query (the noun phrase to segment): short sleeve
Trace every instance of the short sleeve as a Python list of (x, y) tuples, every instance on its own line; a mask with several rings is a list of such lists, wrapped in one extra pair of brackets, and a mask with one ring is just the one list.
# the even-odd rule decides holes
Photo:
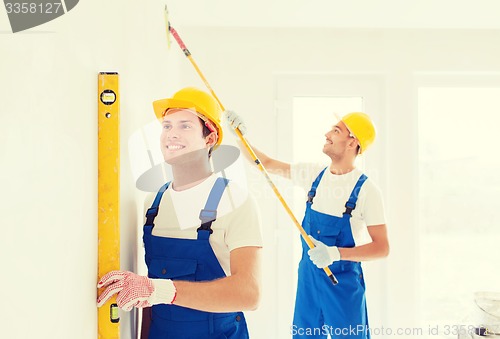
[(372, 226), (377, 225), (386, 224), (386, 221), (382, 194), (380, 190), (376, 185), (371, 182), (366, 182), (370, 184), (367, 187), (365, 205), (364, 216), (365, 222), (367, 226)]

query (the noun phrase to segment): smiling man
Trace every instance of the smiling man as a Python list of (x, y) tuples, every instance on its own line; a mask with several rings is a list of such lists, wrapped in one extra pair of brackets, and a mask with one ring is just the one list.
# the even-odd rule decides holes
[[(254, 148), (255, 153), (265, 168), (271, 173), (282, 175), (308, 191), (305, 214), (302, 225), (316, 246), (311, 250), (302, 239), (303, 252), (298, 271), (298, 279), (294, 318), (291, 332), (294, 338), (325, 338), (329, 335), (333, 338), (370, 338), (366, 306), (364, 277), (360, 262), (384, 257), (388, 255), (389, 249), (381, 192), (374, 183), (354, 165), (357, 156), (364, 153), (375, 140), (375, 128), (369, 116), (360, 112), (353, 112), (344, 116), (327, 132), (322, 152), (330, 158), (329, 166), (303, 163), (291, 164), (271, 158)], [(240, 116), (229, 110), (226, 115), (229, 124), (244, 134), (246, 129)], [(339, 282), (334, 286), (322, 269), (328, 266)]]
[(256, 310), (260, 296), (260, 253), (262, 245), (260, 223), (254, 201), (248, 193), (232, 182), (213, 173), (209, 162), (212, 151), (216, 152), (222, 138), (222, 129), (220, 125), (221, 108), (212, 96), (195, 88), (188, 87), (180, 90), (171, 98), (154, 101), (153, 106), (157, 117), (162, 125), (160, 145), (164, 159), (172, 168), (173, 180), (162, 187), (157, 194), (148, 198), (145, 205), (147, 209), (143, 236), (149, 277), (143, 277), (127, 271), (113, 271), (104, 276), (98, 283), (98, 287), (106, 288), (97, 299), (99, 307), (116, 292), (118, 307), (127, 310), (145, 307), (142, 338), (220, 338), (241, 339), (250, 337), (242, 310)]

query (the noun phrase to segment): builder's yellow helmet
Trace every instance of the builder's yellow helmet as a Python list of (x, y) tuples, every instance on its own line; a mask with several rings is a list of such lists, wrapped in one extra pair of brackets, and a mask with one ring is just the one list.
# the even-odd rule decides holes
[(353, 136), (359, 141), (360, 146), (360, 150), (359, 154), (361, 154), (374, 142), (376, 134), (375, 126), (373, 124), (370, 118), (367, 114), (360, 112), (353, 112), (345, 115), (341, 119), (344, 123)]
[(220, 106), (213, 96), (205, 92), (193, 87), (186, 87), (175, 93), (172, 98), (157, 100), (153, 102), (153, 107), (156, 115), (159, 120), (162, 120), (167, 110), (171, 108), (180, 108), (189, 109), (195, 111), (200, 118), (204, 121), (206, 126), (212, 131), (217, 131), (218, 138), (214, 148), (218, 146), (222, 141), (223, 133), (220, 122), (222, 113)]

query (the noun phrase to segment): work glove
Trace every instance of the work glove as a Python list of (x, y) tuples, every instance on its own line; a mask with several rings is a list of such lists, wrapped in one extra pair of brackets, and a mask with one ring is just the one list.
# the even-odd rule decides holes
[(334, 262), (341, 260), (340, 252), (336, 246), (327, 246), (322, 242), (316, 239), (309, 235), (309, 237), (313, 243), (314, 243), (315, 247), (309, 250), (308, 254), (311, 260), (317, 267), (321, 269), (330, 265)]
[(247, 130), (242, 118), (235, 112), (230, 110), (226, 110), (224, 115), (226, 119), (227, 124), (232, 128), (234, 134), (234, 130), (238, 128), (243, 136), (246, 132), (246, 130)]
[(134, 273), (126, 271), (111, 271), (102, 277), (97, 284), (98, 288), (107, 287), (100, 295), (97, 300), (97, 306), (100, 307), (111, 297), (117, 293), (117, 306), (126, 311), (130, 311), (134, 307), (140, 308), (147, 307), (157, 304), (171, 304), (175, 300), (176, 294), (176, 289), (171, 279), (151, 279), (147, 277), (138, 275)]

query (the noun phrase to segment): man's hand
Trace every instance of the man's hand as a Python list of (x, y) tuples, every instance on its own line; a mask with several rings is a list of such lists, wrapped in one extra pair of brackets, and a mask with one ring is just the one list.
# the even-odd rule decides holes
[(140, 308), (147, 307), (157, 304), (170, 304), (175, 300), (176, 290), (172, 281), (168, 279), (151, 279), (147, 277), (138, 275), (127, 271), (111, 271), (102, 277), (98, 283), (97, 288), (107, 288), (103, 291), (98, 298), (98, 307), (100, 307), (111, 297), (117, 293), (117, 304), (122, 310), (129, 311), (134, 307)]
[(309, 250), (308, 254), (311, 260), (317, 267), (321, 269), (330, 265), (334, 262), (341, 260), (339, 249), (335, 246), (328, 246), (320, 241), (315, 239), (311, 236), (309, 236), (312, 242), (314, 243), (315, 247)]
[(242, 118), (237, 114), (233, 111), (227, 109), (224, 113), (224, 114), (227, 124), (234, 130), (238, 128), (243, 136), (246, 132), (246, 130), (247, 130)]

